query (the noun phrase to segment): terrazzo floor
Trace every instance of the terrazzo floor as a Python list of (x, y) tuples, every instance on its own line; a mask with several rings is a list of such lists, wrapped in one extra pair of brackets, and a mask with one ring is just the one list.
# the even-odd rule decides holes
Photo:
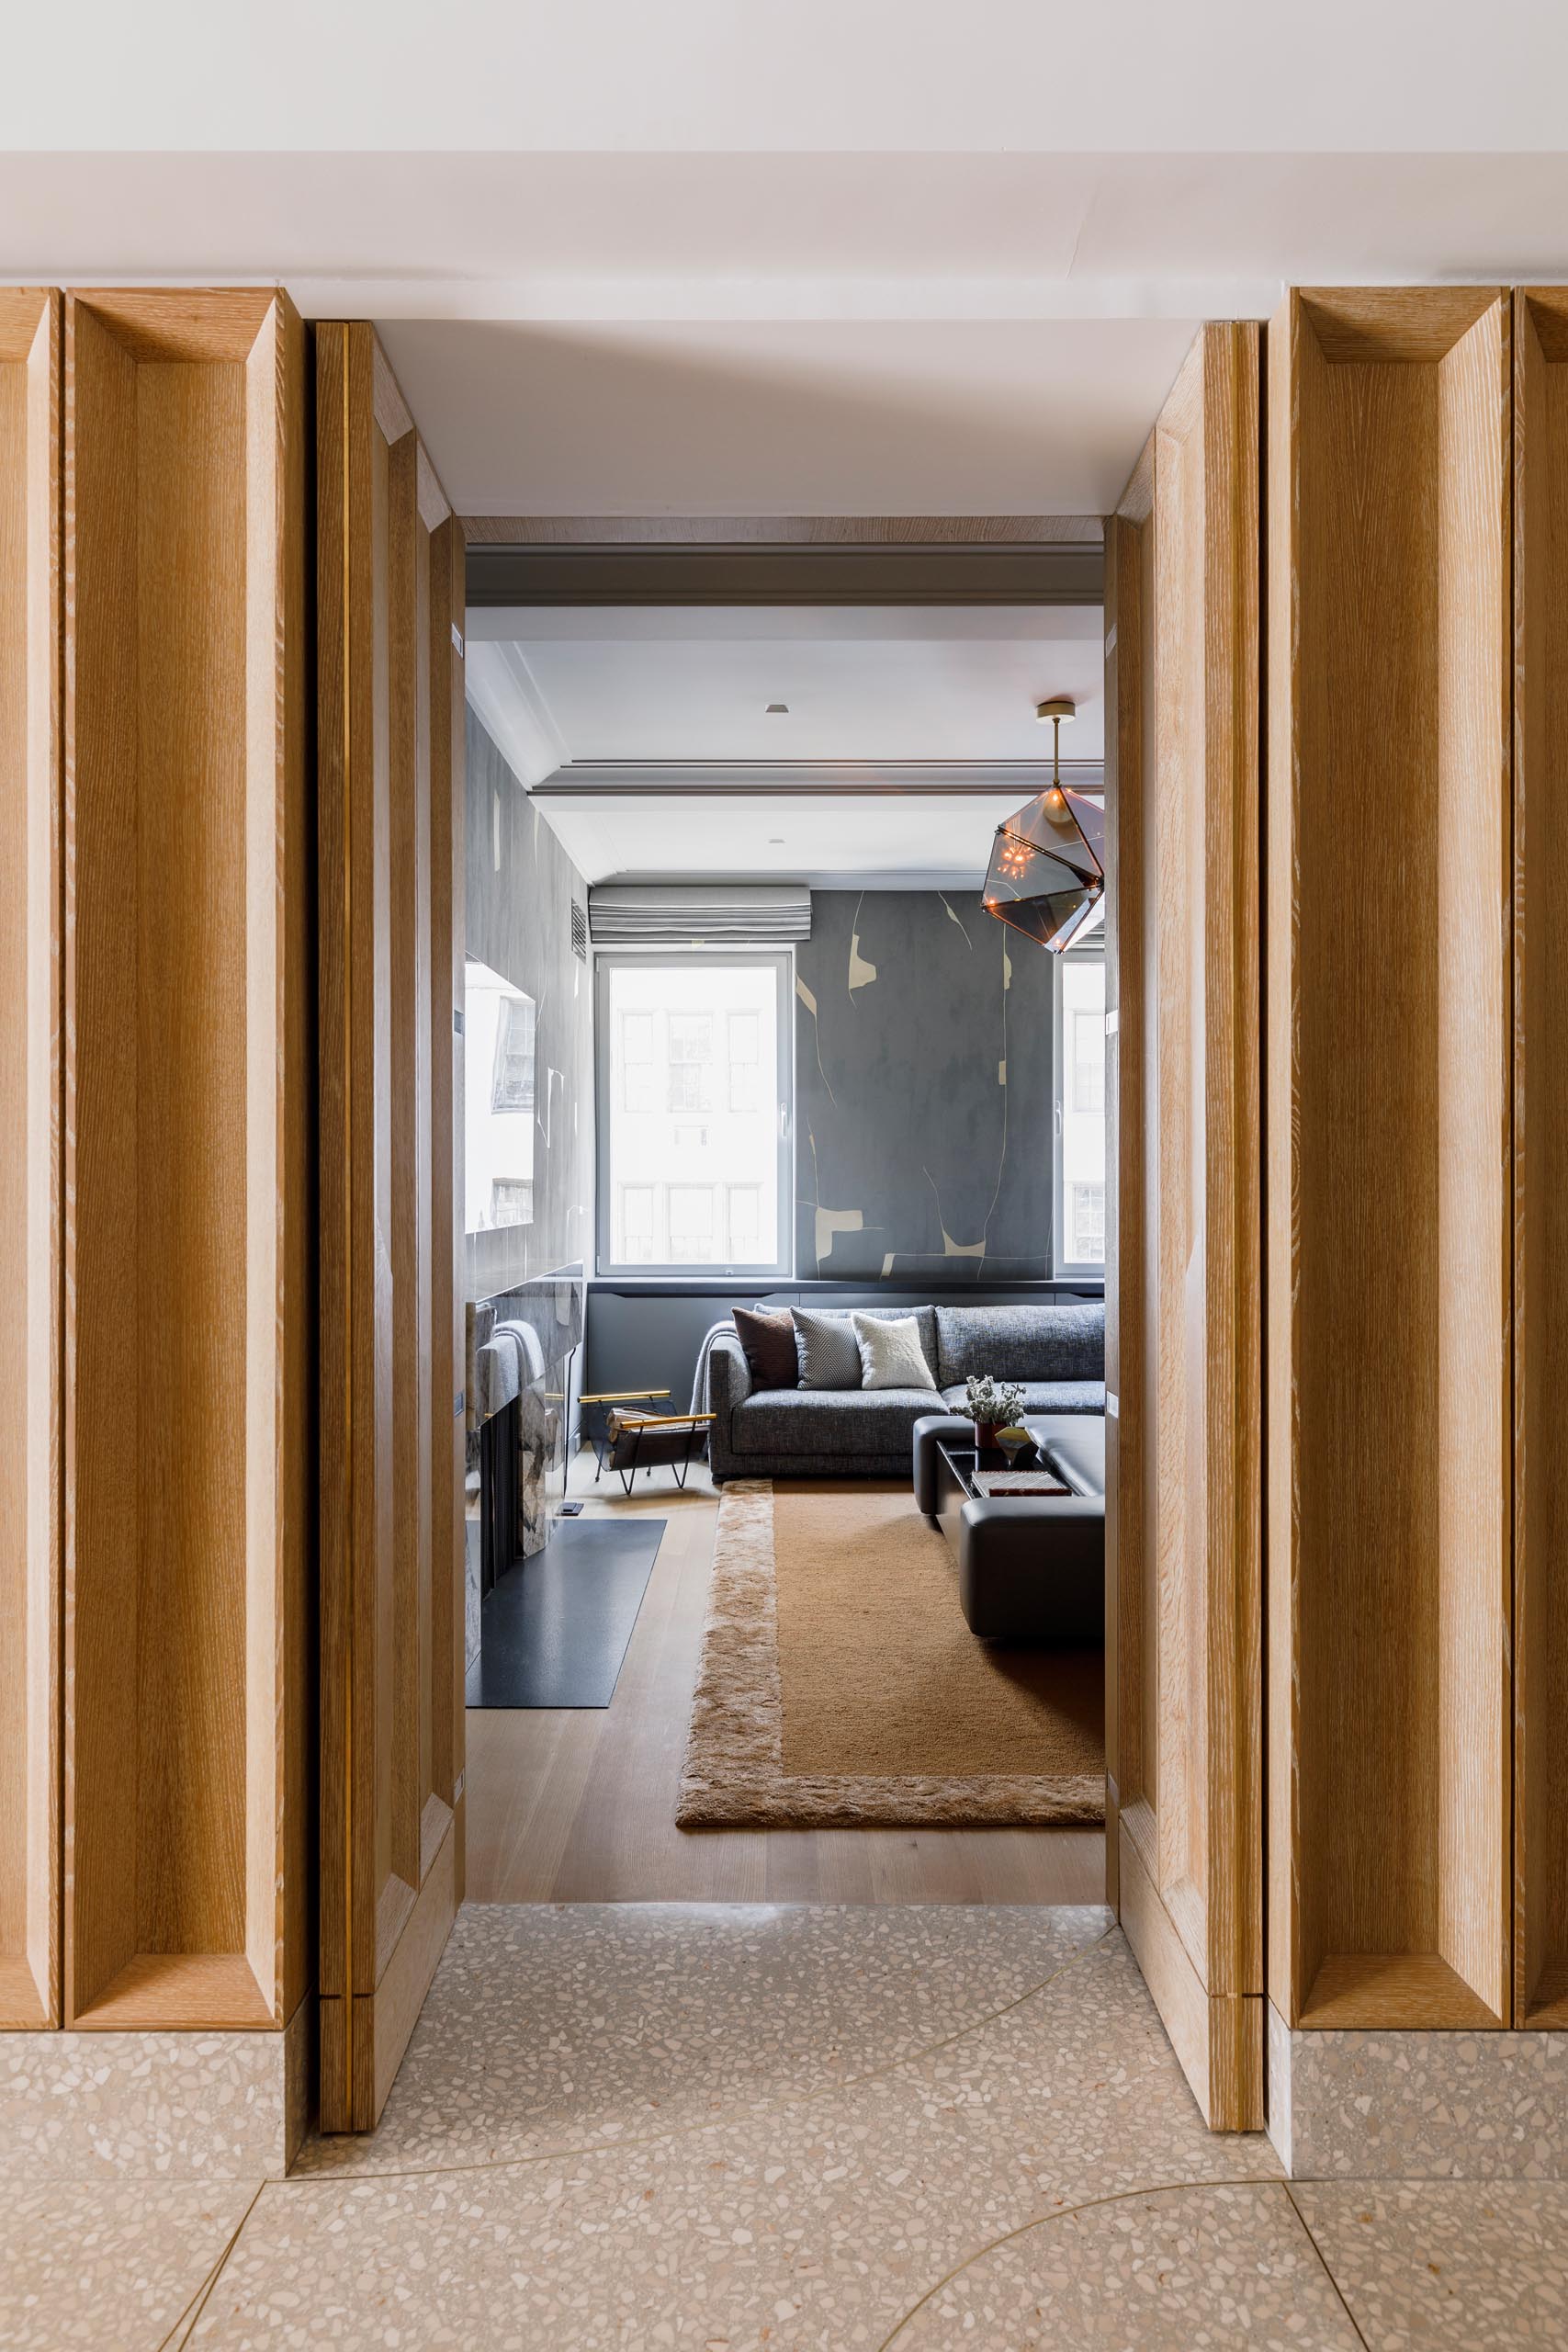
[(1568, 2341), (1568, 2185), (1286, 2183), (1265, 2139), (1211, 2136), (1202, 2126), (1120, 1932), (1098, 1907), (576, 1905), (471, 1907), (461, 1916), (378, 2132), (367, 2140), (310, 2143), (288, 2181), (38, 2183), (0, 2212), (0, 2346), (133, 2352), (351, 2345), (389, 2352), (625, 2352), (688, 2345), (699, 2352), (910, 2352), (1257, 2347), (1454, 2347), (1460, 2352)]

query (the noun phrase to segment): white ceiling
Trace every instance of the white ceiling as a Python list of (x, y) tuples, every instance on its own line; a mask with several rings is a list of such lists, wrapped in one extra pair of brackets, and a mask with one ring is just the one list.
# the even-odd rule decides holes
[[(560, 765), (588, 762), (1038, 762), (1050, 736), (1035, 718), (1035, 704), (1053, 694), (1074, 698), (1081, 713), (1064, 733), (1064, 752), (1096, 762), (1102, 756), (1103, 631), (1100, 609), (993, 605), (963, 607), (593, 608), (469, 614), (469, 657), (485, 672), (490, 643), (510, 643), (503, 681)], [(786, 715), (769, 715), (773, 702), (787, 704)]]
[(631, 876), (785, 876), (826, 887), (979, 886), (994, 826), (1037, 787), (1052, 739), (1034, 715), (1040, 699), (1066, 695), (1079, 709), (1063, 734), (1064, 760), (1097, 768), (1103, 756), (1103, 621), (1098, 606), (475, 609), (468, 625), (468, 690), (479, 714), (588, 880)]
[(536, 806), (586, 880), (653, 879), (793, 880), (825, 888), (945, 888), (979, 893), (996, 826), (1030, 796), (1027, 779), (1004, 792), (977, 796), (875, 799), (829, 795), (783, 799), (750, 793), (673, 800), (649, 793), (562, 804), (546, 790), (535, 797)]
[(1062, 0), (452, 0), (439, 11), (418, 0), (75, 0), (72, 8), (14, 10), (0, 97), (0, 140), (44, 149), (364, 150), (1037, 151), (1060, 147), (1232, 152), (1247, 149), (1550, 150), (1560, 137), (1568, 36), (1561, 8), (1529, 0), (1315, 0), (1314, 6), (1260, 7), (1258, 0), (1121, 0), (1114, 9)]

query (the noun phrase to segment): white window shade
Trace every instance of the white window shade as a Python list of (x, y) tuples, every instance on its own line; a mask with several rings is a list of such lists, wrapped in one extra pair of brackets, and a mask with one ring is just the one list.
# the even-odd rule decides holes
[(683, 946), (694, 944), (781, 944), (810, 937), (810, 892), (805, 885), (607, 885), (592, 888), (589, 895), (590, 927), (595, 947)]

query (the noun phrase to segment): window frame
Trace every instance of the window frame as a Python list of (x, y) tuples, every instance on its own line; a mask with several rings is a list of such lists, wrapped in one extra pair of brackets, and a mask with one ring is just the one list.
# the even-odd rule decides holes
[[(775, 1282), (793, 1278), (795, 1259), (794, 948), (734, 947), (716, 943), (683, 948), (617, 948), (594, 952), (595, 1268), (597, 1278), (616, 1280), (705, 1281), (728, 1279)], [(776, 1114), (777, 1257), (742, 1263), (617, 1261), (613, 1256), (613, 1210), (611, 1135), (614, 1065), (611, 982), (616, 969), (690, 969), (705, 962), (730, 967), (748, 966), (772, 969), (775, 976), (778, 1100)], [(728, 1104), (728, 1035), (726, 1031), (724, 1069), (724, 1096)], [(715, 1112), (672, 1114), (712, 1120)]]
[(1067, 1097), (1066, 1039), (1064, 975), (1067, 961), (1106, 963), (1102, 933), (1089, 944), (1053, 957), (1052, 1268), (1054, 1279), (1104, 1283), (1107, 1260), (1087, 1261), (1066, 1259), (1063, 1250), (1066, 1231), (1064, 1152)]

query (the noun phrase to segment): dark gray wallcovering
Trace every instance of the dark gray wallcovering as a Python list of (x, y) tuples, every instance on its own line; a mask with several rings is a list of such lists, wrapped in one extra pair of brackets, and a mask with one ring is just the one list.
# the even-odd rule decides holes
[(1050, 956), (982, 912), (975, 892), (813, 892), (811, 938), (796, 949), (796, 1275), (856, 1280), (1025, 1279), (1050, 1275), (1052, 978)]
[(593, 1094), (592, 1056), (592, 992), (589, 968), (570, 950), (571, 899), (586, 906), (586, 887), (470, 707), (467, 713), (467, 949), (535, 999), (537, 1009), (535, 1218), (531, 1225), (468, 1237), (466, 1252), (469, 1297), (485, 1296), (585, 1259), (591, 1250), (593, 1171)]

